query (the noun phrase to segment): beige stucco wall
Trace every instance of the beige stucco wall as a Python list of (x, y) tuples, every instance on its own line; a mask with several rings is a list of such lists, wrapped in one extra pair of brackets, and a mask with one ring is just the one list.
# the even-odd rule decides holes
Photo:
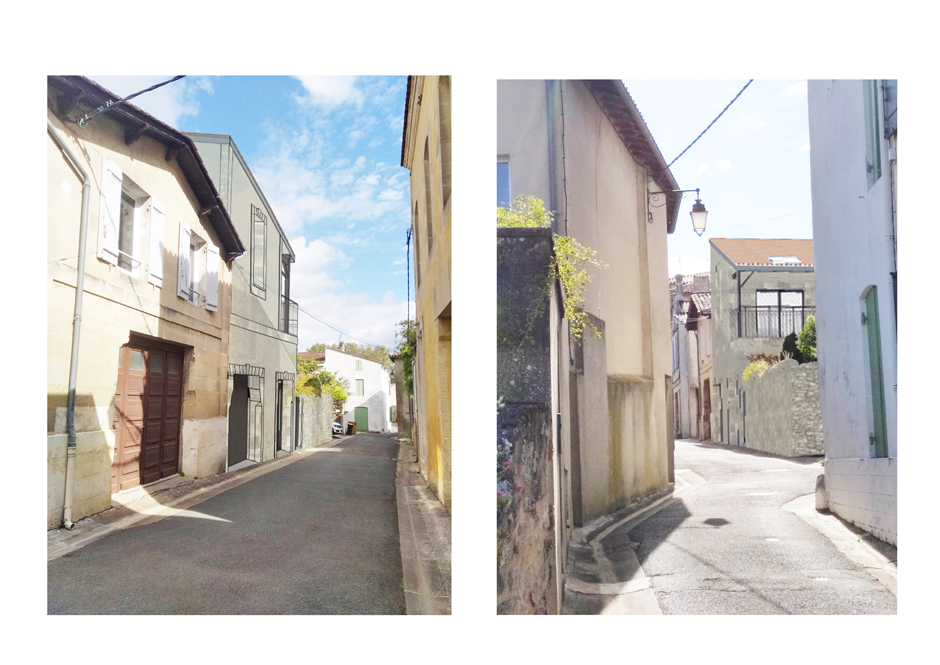
[[(92, 177), (87, 236), (88, 240), (76, 396), (76, 478), (73, 520), (110, 507), (110, 468), (115, 445), (112, 427), (119, 347), (128, 343), (131, 333), (179, 345), (184, 352), (181, 449), (196, 449), (201, 462), (195, 466), (194, 476), (218, 469), (225, 452), (217, 450), (217, 426), (210, 424), (227, 415), (226, 375), (228, 364), (228, 327), (231, 272), (224, 260), (219, 263), (219, 308), (215, 313), (177, 297), (177, 262), (180, 222), (184, 222), (198, 235), (220, 247), (220, 240), (206, 218), (198, 216), (199, 204), (177, 162), (165, 160), (165, 146), (145, 137), (127, 147), (122, 127), (105, 115), (99, 116), (83, 128), (62, 122), (50, 112), (48, 118)], [(61, 523), (64, 485), (65, 426), (83, 183), (51, 136), (47, 138), (48, 183), (47, 198), (48, 231), (47, 308), (48, 369), (47, 410), (48, 457), (48, 527)], [(149, 250), (139, 252), (144, 261), (137, 278), (97, 258), (98, 226), (103, 157), (110, 159), (146, 193), (159, 199), (166, 208), (163, 287), (159, 288), (148, 282)], [(146, 199), (142, 211), (142, 239), (150, 238)]]
[(793, 359), (783, 361), (760, 375), (752, 375), (741, 387), (747, 401), (746, 440), (742, 437), (742, 446), (786, 456), (822, 455), (824, 451), (822, 423), (820, 410), (816, 363), (799, 364)]
[[(420, 269), (416, 267), (416, 319), (419, 325), (419, 337), (417, 351), (416, 412), (419, 447), (419, 468), (432, 489), (449, 511), (451, 503), (451, 381), (450, 320), (451, 286), (451, 198), (445, 205), (443, 192), (440, 107), (439, 103), (440, 77), (414, 77), (415, 88), (412, 92), (412, 105), (409, 109), (405, 164), (409, 168), (412, 216), (417, 202), (418, 216), (413, 219), (416, 259)], [(426, 137), (429, 144), (431, 217), (433, 232), (433, 246), (429, 251), (428, 243), (424, 164), (424, 147)], [(414, 103), (420, 94), (421, 105)]]
[[(668, 485), (667, 412), (667, 377), (672, 375), (671, 358), (665, 207), (653, 210), (653, 224), (647, 223), (646, 192), (660, 189), (654, 184), (647, 185), (647, 172), (633, 158), (583, 82), (565, 81), (555, 84), (554, 93), (547, 93), (545, 81), (498, 81), (497, 86), (497, 157), (509, 157), (511, 196), (538, 195), (548, 206), (551, 196), (549, 177), (548, 94), (559, 96), (563, 104), (564, 173), (555, 174), (566, 186), (557, 188), (556, 230), (596, 250), (606, 269), (587, 268), (592, 280), (585, 290), (585, 310), (603, 321), (605, 332), (601, 341), (585, 336), (583, 375), (576, 373), (572, 384), (566, 331), (559, 334), (558, 390), (562, 421), (560, 482), (563, 486), (563, 514), (585, 521), (662, 489)], [(561, 132), (562, 116), (554, 115), (555, 132)], [(561, 143), (557, 144), (556, 162), (561, 165)], [(573, 442), (572, 427), (579, 429)], [(571, 412), (575, 403), (580, 413)]]

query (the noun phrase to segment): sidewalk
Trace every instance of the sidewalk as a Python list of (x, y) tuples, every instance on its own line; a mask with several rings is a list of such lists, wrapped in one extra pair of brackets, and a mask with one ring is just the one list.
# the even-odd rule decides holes
[(396, 480), (396, 490), (403, 578), (407, 615), (451, 615), (451, 516), (426, 484), (420, 474), (414, 457), (415, 449), (408, 439), (399, 439), (400, 444)]
[(629, 540), (629, 532), (643, 521), (670, 505), (684, 495), (705, 484), (705, 480), (689, 470), (677, 469), (675, 473), (676, 482), (673, 488), (609, 515), (605, 515), (574, 531), (569, 549), (562, 614), (639, 615), (661, 615), (662, 611), (634, 549), (639, 544)]

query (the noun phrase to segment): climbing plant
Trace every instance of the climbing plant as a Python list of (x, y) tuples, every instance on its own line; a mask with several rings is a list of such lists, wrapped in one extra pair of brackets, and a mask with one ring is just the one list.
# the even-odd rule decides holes
[[(601, 269), (608, 266), (596, 259), (596, 251), (582, 245), (572, 237), (554, 233), (553, 238), (554, 250), (548, 282), (544, 296), (550, 291), (552, 279), (558, 279), (565, 293), (564, 316), (569, 321), (572, 338), (576, 340), (580, 339), (585, 328), (590, 328), (597, 337), (601, 335), (584, 310), (584, 288), (591, 279), (586, 269), (589, 264)], [(536, 197), (529, 196), (525, 197), (517, 196), (507, 208), (497, 207), (497, 228), (550, 228), (553, 218), (552, 213), (545, 209), (544, 202)]]

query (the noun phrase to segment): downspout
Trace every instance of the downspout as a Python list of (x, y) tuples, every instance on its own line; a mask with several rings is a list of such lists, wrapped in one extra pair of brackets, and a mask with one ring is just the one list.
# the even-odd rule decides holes
[(547, 117), (548, 147), (549, 191), (550, 197), (549, 205), (553, 214), (557, 215), (557, 200), (556, 195), (555, 172), (554, 129), (554, 108), (552, 96), (552, 92), (553, 80), (545, 80), (545, 86)]
[(91, 183), (90, 178), (68, 146), (58, 134), (50, 120), (47, 118), (48, 131), (83, 178), (81, 215), (76, 290), (73, 321), (73, 328), (67, 408), (67, 430), (68, 434), (63, 521), (65, 528), (71, 530), (74, 525), (71, 519), (74, 481), (74, 469), (76, 453), (75, 412), (75, 396), (76, 392), (84, 276), (87, 239), (87, 228)]

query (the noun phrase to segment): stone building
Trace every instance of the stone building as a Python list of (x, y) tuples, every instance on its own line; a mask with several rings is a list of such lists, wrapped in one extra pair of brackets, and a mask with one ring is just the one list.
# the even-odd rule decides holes
[(687, 439), (710, 439), (710, 409), (711, 361), (709, 272), (692, 275), (677, 275), (669, 280), (672, 311), (673, 403), (675, 437)]
[(229, 412), (227, 468), (260, 462), (291, 451), (301, 445), (295, 423), (300, 412), (294, 393), (297, 349), (297, 304), (290, 299), (291, 269), (295, 256), (287, 237), (240, 151), (230, 135), (186, 134), (195, 144), (239, 235), (249, 240), (246, 253), (232, 265), (231, 323), (228, 376)]
[(451, 81), (449, 76), (409, 76), (406, 96), (401, 165), (409, 169), (414, 249), (417, 348), (415, 354), (414, 391), (414, 434), (420, 472), (445, 507), (450, 510), (451, 498)]
[[(774, 400), (765, 401), (758, 409), (754, 393), (763, 382), (745, 383), (743, 373), (754, 355), (780, 356), (785, 336), (802, 331), (807, 319), (816, 313), (813, 240), (773, 239), (738, 239), (712, 238), (711, 242), (711, 301), (713, 372), (712, 401), (712, 439), (718, 442), (788, 455), (801, 454), (822, 454), (822, 441), (815, 428), (805, 432), (808, 439), (799, 445), (786, 443), (794, 430), (804, 426), (792, 421), (791, 404), (777, 400), (774, 417), (767, 411)], [(809, 393), (796, 393), (818, 408), (818, 390), (811, 380), (804, 384)], [(757, 419), (773, 418), (779, 424), (777, 429), (756, 426)]]
[(897, 545), (898, 374), (897, 291), (897, 80), (827, 80), (808, 82), (810, 152), (817, 287), (819, 308), (817, 323), (819, 382), (825, 437), (825, 478), (829, 507), (833, 512), (884, 540)]
[(82, 76), (49, 76), (48, 80), (47, 299), (48, 371), (47, 410), (47, 524), (51, 529), (111, 507), (111, 494), (180, 473), (194, 478), (219, 473), (226, 468), (230, 306), (233, 260), (246, 250), (192, 140), (129, 103), (114, 106), (89, 119), (93, 112), (118, 97)]

